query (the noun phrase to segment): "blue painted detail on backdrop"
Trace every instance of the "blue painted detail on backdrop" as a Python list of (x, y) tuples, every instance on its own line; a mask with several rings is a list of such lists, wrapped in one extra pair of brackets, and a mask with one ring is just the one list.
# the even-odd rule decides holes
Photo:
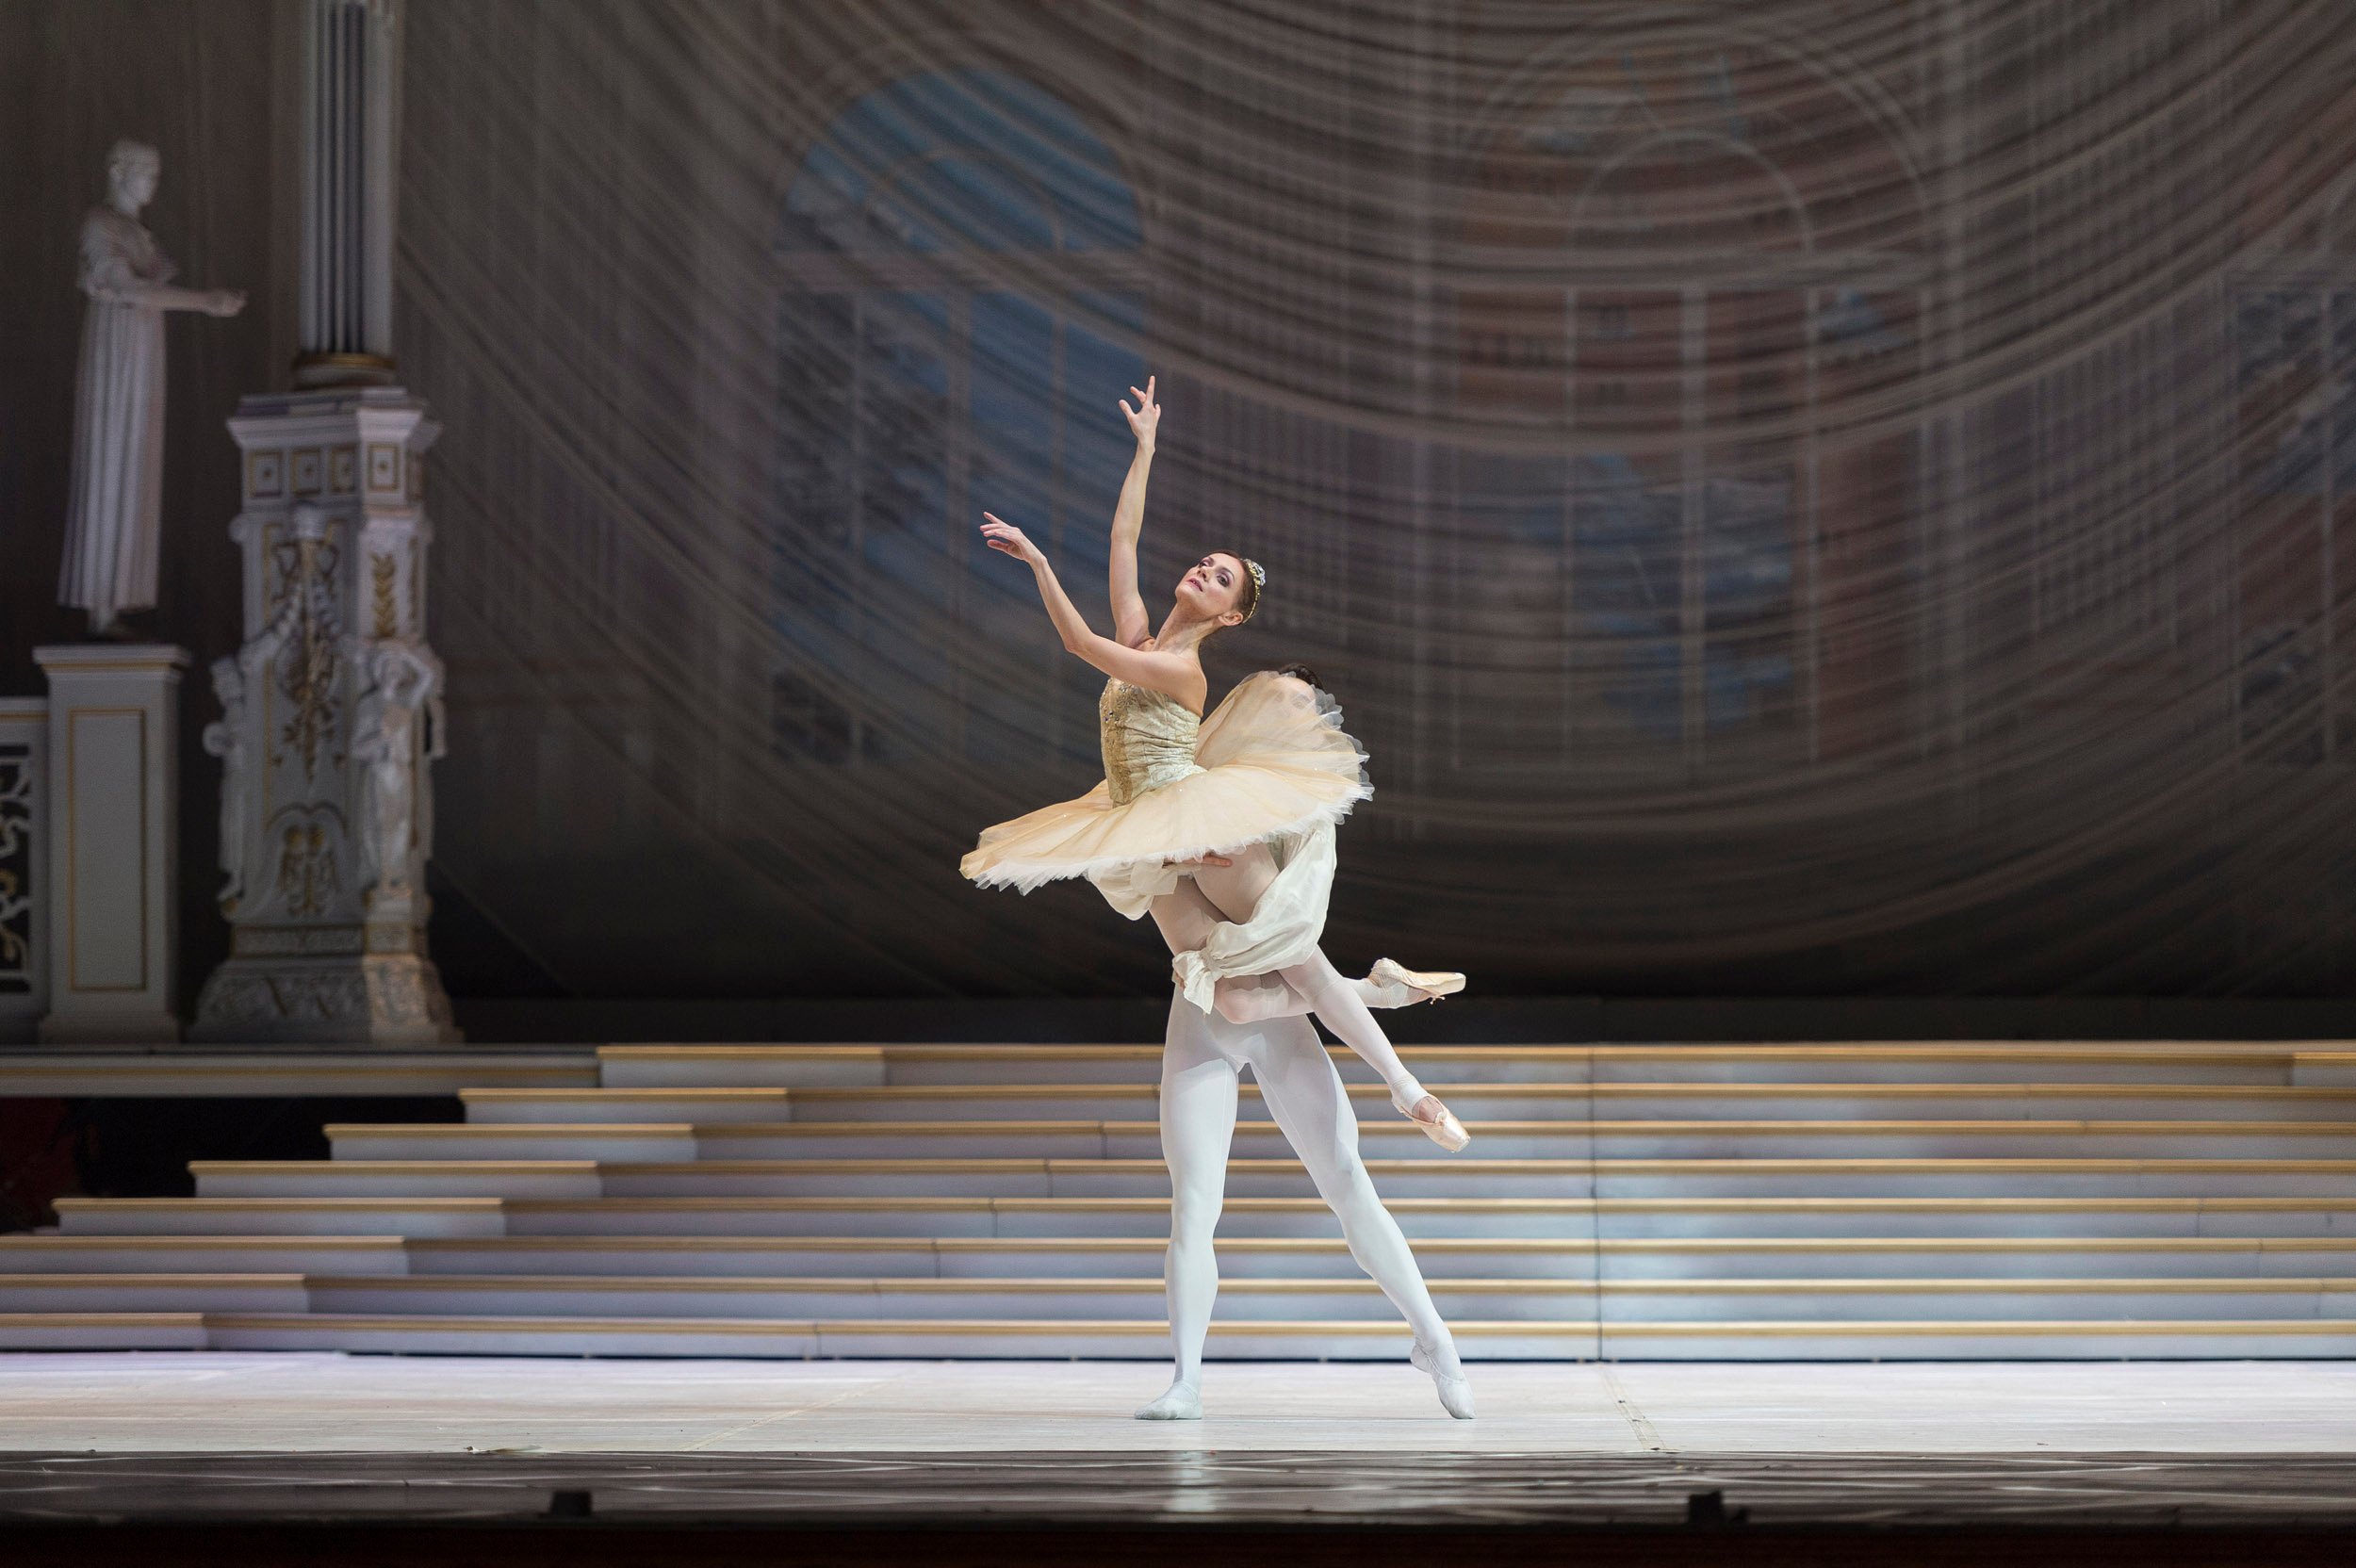
[[(777, 679), (774, 731), (782, 750), (820, 760), (921, 763), (948, 752), (999, 767), (1043, 764), (1043, 735), (1073, 758), (1094, 755), (1094, 728), (1058, 714), (1093, 715), (1095, 676), (1063, 656), (1047, 628), (1029, 575), (982, 548), (973, 528), (984, 509), (1016, 521), (1044, 547), (1083, 605), (1105, 575), (1105, 533), (1133, 445), (1115, 400), (1144, 375), (1142, 299), (1101, 291), (1034, 297), (1002, 282), (958, 284), (917, 293), (873, 287), (795, 290), (779, 318), (779, 511), (776, 624), (792, 660)], [(1007, 72), (929, 72), (872, 90), (846, 107), (810, 151), (785, 200), (780, 237), (788, 252), (896, 253), (1070, 252), (1137, 245), (1137, 205), (1104, 144), (1065, 103)], [(859, 670), (855, 692), (836, 676)]]
[[(1480, 458), (1467, 465), (1468, 483), (1459, 504), (1474, 532), (1562, 558), (1566, 521), (1570, 534), (1568, 625), (1604, 703), (1638, 733), (1665, 743), (1683, 735), (1685, 644), (1682, 574), (1685, 482), (1654, 482), (1626, 454), (1604, 452), (1568, 458)], [(1793, 578), (1792, 496), (1788, 472), (1755, 478), (1710, 477), (1696, 481), (1703, 625), (1700, 720), (1705, 730), (1726, 731), (1756, 724), (1763, 711), (1791, 700), (1795, 669), (1788, 645)]]
[(781, 242), (788, 249), (840, 251), (1088, 250), (1136, 248), (1142, 240), (1137, 203), (1109, 149), (1071, 106), (1035, 84), (1006, 71), (969, 69), (917, 74), (870, 91), (844, 108), (810, 151), (785, 200)]

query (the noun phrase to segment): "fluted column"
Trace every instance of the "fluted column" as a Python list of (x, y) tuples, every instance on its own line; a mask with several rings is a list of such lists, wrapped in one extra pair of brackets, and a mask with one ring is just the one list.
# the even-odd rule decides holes
[(391, 267), (398, 171), (401, 0), (305, 0), (303, 170), (300, 340), (293, 379), (302, 387), (384, 384), (393, 381)]
[(244, 644), (210, 670), (221, 715), (204, 731), (205, 747), (221, 760), (220, 908), (232, 926), (231, 956), (205, 983), (190, 1037), (208, 1041), (300, 1041), (412, 1045), (457, 1040), (449, 1000), (428, 953), (426, 872), (434, 842), (432, 765), (443, 753), (443, 669), (429, 642), (423, 464), (439, 429), (417, 398), (393, 382), (391, 294), (401, 0), (306, 0), (306, 104), (299, 391), (248, 395), (228, 425), (243, 454), (243, 507), (230, 528), (245, 560)]

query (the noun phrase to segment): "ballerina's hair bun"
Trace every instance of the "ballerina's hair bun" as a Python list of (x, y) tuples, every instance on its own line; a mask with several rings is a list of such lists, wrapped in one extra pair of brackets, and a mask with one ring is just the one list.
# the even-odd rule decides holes
[(1276, 667), (1272, 673), (1297, 678), (1321, 691), (1328, 690), (1314, 670), (1301, 662), (1291, 662)]

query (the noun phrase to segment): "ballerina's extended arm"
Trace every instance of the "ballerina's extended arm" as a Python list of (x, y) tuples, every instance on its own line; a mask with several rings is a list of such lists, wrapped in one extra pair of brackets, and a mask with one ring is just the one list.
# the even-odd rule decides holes
[(1140, 404), (1133, 410), (1125, 399), (1119, 401), (1137, 441), (1137, 449), (1121, 493), (1112, 523), (1109, 555), (1110, 599), (1114, 621), (1114, 640), (1132, 648), (1143, 644), (1151, 633), (1151, 621), (1138, 589), (1137, 548), (1141, 531), (1149, 471), (1154, 449), (1159, 412), (1154, 397), (1155, 381), (1151, 375), (1144, 389), (1129, 388)]
[(989, 547), (1029, 564), (1041, 597), (1066, 649), (1104, 673), (1125, 682), (1169, 694), (1200, 713), (1208, 689), (1199, 661), (1189, 652), (1165, 652), (1131, 646), (1092, 631), (1064, 591), (1044, 555), (1020, 530), (986, 512), (981, 531)]

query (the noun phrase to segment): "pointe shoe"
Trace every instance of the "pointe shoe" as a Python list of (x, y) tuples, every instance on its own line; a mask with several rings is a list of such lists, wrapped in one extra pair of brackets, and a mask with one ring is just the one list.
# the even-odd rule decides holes
[(1460, 1420), (1475, 1419), (1473, 1393), (1470, 1381), (1460, 1373), (1449, 1374), (1439, 1371), (1434, 1356), (1419, 1340), (1411, 1345), (1410, 1364), (1432, 1378), (1441, 1402), (1449, 1415)]
[[(1394, 1107), (1448, 1152), (1461, 1152), (1471, 1140), (1470, 1133), (1438, 1097), (1421, 1090), (1415, 1099), (1403, 1102), (1398, 1090), (1394, 1089), (1391, 1096)], [(1415, 1114), (1427, 1102), (1435, 1108), (1437, 1115), (1428, 1119)]]
[(1432, 1001), (1462, 991), (1467, 980), (1461, 972), (1418, 972), (1407, 969), (1386, 956), (1377, 960), (1368, 974), (1369, 983), (1401, 992), (1400, 1005), (1408, 1005), (1416, 1001)]
[(1160, 1397), (1135, 1412), (1135, 1418), (1140, 1420), (1201, 1420), (1202, 1407), (1199, 1390), (1185, 1381), (1174, 1381)]

